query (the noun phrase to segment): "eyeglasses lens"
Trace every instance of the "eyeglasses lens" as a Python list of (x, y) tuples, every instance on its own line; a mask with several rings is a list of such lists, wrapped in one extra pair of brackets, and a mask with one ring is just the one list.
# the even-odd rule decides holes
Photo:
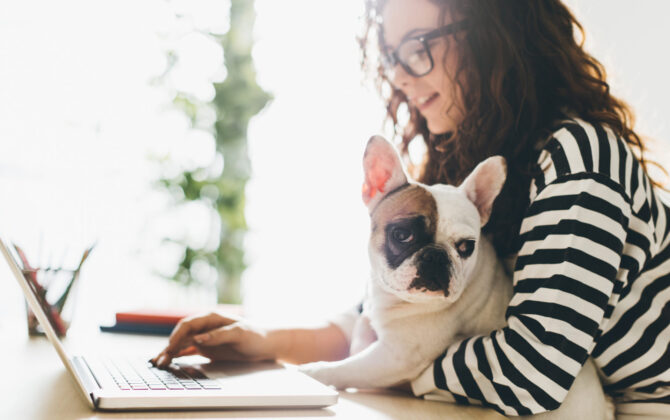
[(411, 39), (403, 43), (399, 48), (397, 52), (398, 60), (406, 66), (413, 74), (413, 75), (418, 77), (427, 74), (431, 69), (431, 60), (429, 52), (426, 49), (424, 43), (418, 40)]

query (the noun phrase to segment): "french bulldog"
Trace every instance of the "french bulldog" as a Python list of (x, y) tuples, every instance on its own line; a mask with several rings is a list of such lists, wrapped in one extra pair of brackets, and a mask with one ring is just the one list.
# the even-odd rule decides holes
[[(374, 136), (368, 141), (363, 160), (364, 172), (363, 199), (369, 211), (371, 222), (369, 249), (371, 272), (362, 312), (354, 329), (349, 357), (341, 361), (309, 363), (298, 368), (321, 382), (340, 388), (371, 388), (388, 387), (415, 379), (451, 344), (463, 338), (489, 333), (506, 325), (505, 312), (512, 295), (512, 280), (487, 237), (481, 234), (481, 228), (489, 219), (493, 202), (506, 180), (506, 161), (500, 156), (491, 157), (480, 163), (459, 186), (441, 184), (429, 186), (410, 180), (393, 145), (380, 136)], [(593, 364), (589, 360), (580, 372), (560, 409), (529, 417), (535, 419), (600, 419), (613, 417)]]

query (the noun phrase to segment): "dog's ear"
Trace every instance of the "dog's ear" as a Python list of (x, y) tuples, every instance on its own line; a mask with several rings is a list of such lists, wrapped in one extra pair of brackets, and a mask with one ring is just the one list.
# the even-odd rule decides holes
[(363, 160), (365, 179), (363, 186), (362, 195), (363, 201), (371, 211), (381, 199), (389, 192), (409, 182), (405, 173), (398, 153), (393, 145), (381, 136), (374, 136), (369, 139), (366, 147)]
[(469, 176), (463, 182), (459, 187), (475, 205), (479, 213), (482, 227), (487, 223), (491, 214), (492, 206), (493, 202), (500, 192), (506, 179), (507, 168), (505, 159), (501, 156), (493, 156), (478, 164)]

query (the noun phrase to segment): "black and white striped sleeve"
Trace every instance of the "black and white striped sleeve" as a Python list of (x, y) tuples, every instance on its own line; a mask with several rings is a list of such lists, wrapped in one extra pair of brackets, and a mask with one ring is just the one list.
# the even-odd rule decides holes
[(593, 165), (594, 156), (581, 150), (590, 148), (568, 130), (554, 145), (548, 144), (548, 161), (544, 166), (545, 176), (538, 186), (522, 224), (520, 235), (522, 242), (514, 272), (514, 293), (506, 314), (508, 326), (487, 335), (472, 337), (454, 344), (412, 383), (414, 393), (428, 398), (468, 403), (480, 403), (508, 415), (528, 415), (556, 409), (564, 399), (573, 381), (592, 350), (617, 278), (631, 210), (630, 199), (621, 183), (586, 166)]

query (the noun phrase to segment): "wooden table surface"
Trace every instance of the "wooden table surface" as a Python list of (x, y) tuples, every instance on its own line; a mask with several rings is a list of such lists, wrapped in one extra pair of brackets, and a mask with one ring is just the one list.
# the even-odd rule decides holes
[[(139, 419), (178, 418), (313, 419), (330, 418), (353, 419), (500, 419), (504, 417), (495, 412), (477, 407), (463, 407), (441, 402), (428, 401), (391, 391), (375, 391), (341, 392), (338, 404), (322, 409), (223, 410), (209, 411), (128, 412), (95, 412), (87, 405), (69, 374), (59, 359), (55, 350), (43, 336), (30, 338), (24, 333), (4, 330), (0, 339), (4, 364), (5, 381), (0, 382), (0, 419), (79, 419), (126, 418)], [(101, 333), (89, 329), (85, 334), (73, 334), (65, 341), (68, 348), (104, 349), (108, 355), (115, 349), (123, 349), (125, 354), (154, 355), (165, 343), (165, 338), (133, 335)]]

